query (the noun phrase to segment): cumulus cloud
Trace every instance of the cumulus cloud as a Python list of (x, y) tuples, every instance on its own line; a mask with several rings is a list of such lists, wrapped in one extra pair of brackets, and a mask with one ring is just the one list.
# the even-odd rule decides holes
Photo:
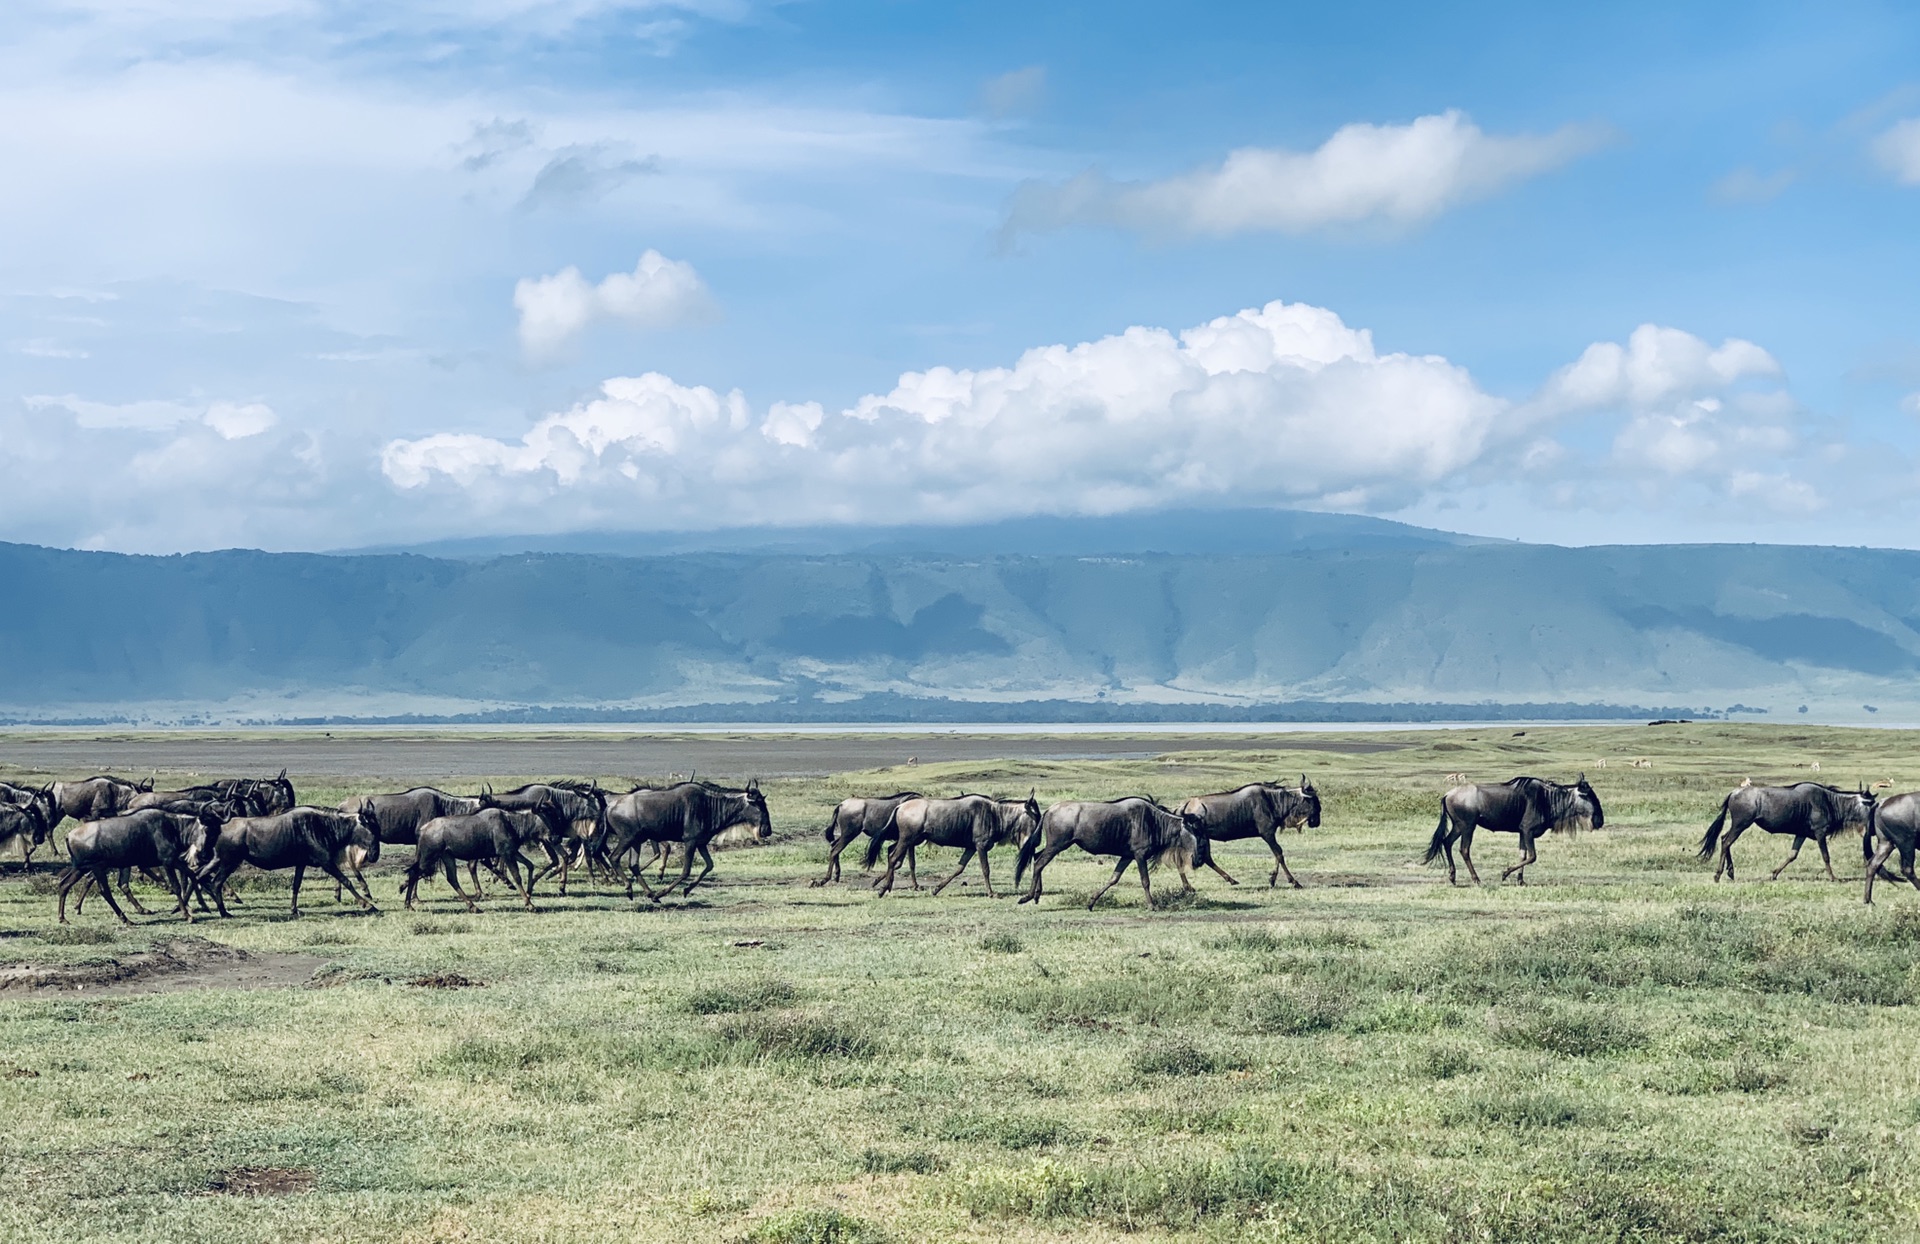
[(1870, 147), (1871, 153), (1880, 167), (1903, 185), (1920, 185), (1920, 118), (1911, 118), (1897, 122), (1875, 138)]
[(686, 386), (658, 373), (608, 380), (593, 399), (542, 419), (517, 442), (457, 433), (391, 442), (382, 456), (385, 475), (404, 490), (449, 485), (503, 498), (569, 494), (587, 508), (644, 507), (657, 522), (956, 519), (1038, 512), (1111, 512), (1212, 499), (1365, 503), (1433, 483), (1478, 458), (1502, 424), (1508, 404), (1479, 390), (1465, 371), (1442, 358), (1377, 352), (1370, 335), (1321, 308), (1276, 302), (1175, 333), (1143, 327), (1091, 342), (1031, 349), (1010, 367), (973, 370), (942, 367), (904, 374), (893, 388), (831, 413), (818, 404), (778, 402), (758, 413), (741, 393)]
[(1115, 182), (1094, 169), (1064, 183), (1029, 182), (1016, 193), (1004, 228), (1007, 235), (1079, 225), (1101, 225), (1161, 234), (1221, 236), (1256, 231), (1303, 233), (1334, 226), (1377, 222), (1391, 226), (1413, 225), (1561, 165), (1595, 148), (1607, 135), (1594, 127), (1567, 126), (1545, 135), (1490, 136), (1457, 110), (1398, 125), (1349, 124), (1311, 153), (1253, 146), (1231, 152), (1222, 164), (1157, 181)]
[(521, 279), (516, 285), (512, 302), (519, 313), (519, 337), (526, 355), (537, 362), (558, 357), (577, 336), (598, 319), (618, 319), (640, 329), (661, 329), (705, 321), (715, 314), (717, 305), (692, 264), (667, 258), (651, 248), (644, 253), (632, 273), (613, 273), (595, 285), (571, 266), (552, 276)]

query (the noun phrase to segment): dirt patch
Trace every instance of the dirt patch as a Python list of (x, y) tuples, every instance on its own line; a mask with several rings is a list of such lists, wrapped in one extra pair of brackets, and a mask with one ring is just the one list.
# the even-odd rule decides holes
[(311, 1169), (271, 1167), (236, 1167), (215, 1175), (208, 1181), (207, 1190), (215, 1194), (239, 1196), (286, 1196), (309, 1191), (315, 1182), (315, 1174)]
[(252, 989), (296, 986), (308, 983), (326, 961), (311, 955), (249, 952), (197, 938), (177, 938), (155, 945), (151, 950), (86, 964), (66, 966), (18, 965), (0, 968), (0, 996), (42, 996), (52, 993), (83, 993), (94, 996), (120, 996), (212, 988)]
[(453, 989), (479, 987), (484, 987), (484, 982), (453, 972), (439, 972), (412, 978), (406, 982), (410, 987), (437, 989)]

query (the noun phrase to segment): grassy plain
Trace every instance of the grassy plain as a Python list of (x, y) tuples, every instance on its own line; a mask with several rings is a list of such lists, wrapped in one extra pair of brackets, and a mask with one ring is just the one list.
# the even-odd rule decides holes
[[(384, 916), (358, 916), (310, 885), (302, 919), (284, 919), (285, 878), (251, 880), (239, 916), (190, 931), (255, 954), (298, 952), (325, 962), (309, 987), (93, 996), (0, 990), (0, 1239), (39, 1240), (1051, 1240), (1894, 1240), (1920, 1237), (1913, 1157), (1920, 1146), (1920, 894), (1889, 884), (1863, 909), (1857, 846), (1835, 851), (1844, 884), (1827, 883), (1811, 848), (1780, 883), (1761, 881), (1788, 844), (1753, 831), (1739, 843), (1743, 881), (1715, 886), (1692, 850), (1730, 785), (1809, 777), (1920, 787), (1920, 735), (1708, 724), (1661, 727), (1486, 729), (1364, 736), (1405, 750), (1346, 756), (1273, 746), (1134, 762), (964, 764), (768, 783), (777, 842), (721, 855), (713, 887), (654, 908), (603, 891), (469, 915), (437, 884), (424, 912), (401, 911), (389, 862), (374, 877)], [(1240, 888), (1201, 873), (1198, 893), (1149, 914), (1131, 877), (1093, 914), (1082, 905), (1108, 868), (1063, 856), (1041, 910), (988, 900), (980, 885), (874, 900), (850, 857), (847, 885), (816, 890), (827, 809), (850, 791), (1038, 788), (1042, 801), (1149, 791), (1166, 798), (1310, 771), (1327, 804), (1324, 827), (1285, 840), (1304, 891), (1266, 890), (1267, 852), (1258, 842), (1220, 849)], [(1454, 889), (1420, 859), (1448, 772), (1491, 782), (1523, 771), (1566, 779), (1584, 768), (1606, 801), (1606, 830), (1543, 842), (1529, 885)], [(0, 962), (61, 964), (124, 956), (190, 932), (169, 919), (120, 930), (102, 906), (58, 931), (44, 874), (0, 882)], [(251, 1171), (285, 1169), (304, 1191), (246, 1196)], [(1514, 856), (1513, 840), (1482, 834), (1479, 859), (1489, 880)], [(481, 983), (451, 990), (407, 983), (450, 974)], [(921, 879), (952, 867), (953, 852), (928, 852)], [(301, 783), (303, 798), (331, 802), (349, 790)]]

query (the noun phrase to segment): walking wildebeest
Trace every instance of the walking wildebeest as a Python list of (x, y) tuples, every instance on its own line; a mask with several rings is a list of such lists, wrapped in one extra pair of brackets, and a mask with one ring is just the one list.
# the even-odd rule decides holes
[(1088, 910), (1123, 876), (1129, 863), (1135, 863), (1149, 909), (1155, 908), (1148, 875), (1149, 863), (1170, 857), (1182, 870), (1198, 848), (1197, 826), (1195, 817), (1166, 809), (1148, 797), (1130, 797), (1108, 802), (1074, 801), (1052, 805), (1021, 846), (1016, 865), (1015, 886), (1031, 863), (1034, 872), (1029, 890), (1018, 902), (1037, 902), (1043, 893), (1043, 872), (1047, 865), (1070, 845), (1094, 855), (1120, 857), (1113, 876), (1089, 899)]
[(109, 818), (124, 813), (135, 796), (152, 790), (152, 779), (137, 784), (100, 774), (80, 782), (54, 782), (53, 797), (61, 816), (84, 822)]
[[(862, 833), (869, 837), (866, 865), (871, 870), (884, 846), (894, 810), (902, 802), (923, 797), (921, 793), (908, 791), (885, 797), (852, 797), (842, 800), (836, 807), (823, 835), (830, 848), (826, 875), (810, 884), (816, 888), (840, 879), (840, 857), (845, 848)], [(918, 890), (916, 861), (909, 852), (910, 875), (914, 875), (914, 888)]]
[(219, 829), (218, 817), (206, 808), (195, 814), (173, 813), (155, 809), (144, 809), (126, 815), (84, 822), (67, 835), (69, 865), (58, 880), (58, 922), (65, 924), (67, 895), (83, 879), (100, 893), (123, 923), (132, 923), (113, 896), (109, 874), (121, 872), (122, 889), (139, 914), (148, 914), (125, 886), (129, 870), (157, 871), (176, 897), (178, 910), (191, 922), (186, 872), (194, 852), (203, 846), (207, 835)]
[(530, 811), (488, 805), (471, 814), (458, 814), (436, 818), (421, 826), (414, 859), (408, 864), (401, 892), (408, 910), (414, 908), (419, 882), (440, 867), (450, 885), (471, 911), (479, 911), (476, 901), (457, 884), (457, 862), (491, 861), (506, 868), (527, 909), (532, 911), (531, 882), (522, 878), (534, 876), (534, 865), (521, 852), (528, 843), (547, 842), (567, 832), (570, 820), (549, 794)]
[(541, 840), (549, 860), (529, 882), (529, 888), (556, 870), (560, 871), (559, 893), (565, 894), (573, 862), (583, 854), (586, 858), (590, 876), (597, 852), (603, 847), (606, 834), (606, 798), (597, 783), (563, 781), (529, 784), (504, 793), (483, 795), (481, 804), (517, 811), (536, 811), (545, 801), (555, 804), (565, 820), (565, 829)]
[(1868, 857), (1864, 902), (1871, 906), (1873, 886), (1876, 876), (1883, 874), (1889, 858), (1897, 848), (1900, 855), (1901, 876), (1920, 890), (1920, 879), (1915, 872), (1916, 845), (1920, 842), (1920, 793), (1909, 792), (1878, 801), (1869, 811), (1868, 828), (1864, 839), (1870, 846), (1878, 839), (1877, 849)]
[(58, 859), (59, 851), (52, 837), (53, 828), (61, 817), (53, 798), (51, 783), (37, 790), (0, 782), (0, 853), (11, 843), (19, 845), (23, 872), (31, 871), (31, 854), (45, 843)]
[(1525, 884), (1524, 868), (1536, 860), (1535, 841), (1541, 834), (1579, 827), (1604, 828), (1604, 814), (1600, 801), (1583, 773), (1571, 786), (1531, 777), (1516, 777), (1504, 783), (1456, 786), (1444, 794), (1439, 822), (1422, 861), (1430, 864), (1444, 852), (1449, 868), (1449, 884), (1458, 884), (1452, 849), (1456, 841), (1475, 885), (1481, 884), (1471, 857), (1472, 838), (1477, 828), (1518, 834), (1521, 859), (1502, 873), (1502, 882), (1517, 874), (1520, 884)]
[(1829, 878), (1838, 881), (1831, 864), (1827, 838), (1836, 833), (1856, 828), (1866, 831), (1876, 799), (1869, 791), (1847, 792), (1821, 783), (1803, 782), (1787, 786), (1752, 786), (1737, 788), (1726, 797), (1701, 842), (1697, 858), (1704, 859), (1720, 854), (1714, 880), (1735, 878), (1731, 852), (1734, 842), (1750, 826), (1757, 825), (1768, 833), (1793, 835), (1794, 840), (1789, 856), (1770, 876), (1775, 880), (1794, 862), (1808, 837), (1817, 842)]
[[(379, 843), (386, 845), (416, 845), (419, 827), (440, 816), (470, 814), (480, 809), (478, 796), (456, 796), (432, 787), (416, 787), (403, 792), (351, 797), (337, 805), (341, 812), (358, 815), (364, 807), (370, 809), (376, 825)], [(361, 868), (368, 861), (357, 848), (349, 848), (342, 861), (347, 870), (352, 872), (363, 888), (368, 888)], [(336, 901), (340, 898), (337, 886)]]
[(1268, 883), (1274, 889), (1283, 870), (1294, 888), (1302, 887), (1288, 868), (1277, 835), (1284, 828), (1319, 827), (1321, 816), (1321, 800), (1304, 774), (1299, 788), (1292, 788), (1276, 783), (1252, 783), (1233, 791), (1188, 798), (1180, 807), (1181, 814), (1193, 816), (1202, 828), (1196, 828), (1197, 850), (1192, 864), (1209, 866), (1230, 884), (1239, 884), (1213, 860), (1212, 842), (1259, 837), (1268, 845), (1276, 861)]
[[(751, 825), (759, 841), (767, 841), (773, 834), (767, 803), (755, 780), (739, 791), (722, 788), (703, 781), (688, 781), (664, 788), (638, 788), (608, 801), (606, 812), (608, 831), (607, 858), (617, 860), (642, 842), (679, 844), (683, 854), (681, 876), (656, 895), (642, 875), (639, 881), (651, 900), (669, 894), (682, 884), (687, 895), (712, 872), (713, 862), (709, 847), (710, 840), (735, 825)], [(696, 852), (704, 862), (701, 874), (689, 883), (688, 878)], [(637, 872), (629, 866), (628, 897), (632, 898), (632, 881)]]
[(212, 891), (221, 916), (228, 916), (224, 900), (224, 884), (245, 863), (264, 870), (294, 869), (290, 914), (298, 916), (298, 897), (306, 869), (319, 868), (347, 889), (365, 909), (377, 911), (369, 892), (363, 895), (340, 870), (341, 857), (350, 847), (364, 851), (367, 862), (377, 862), (379, 849), (378, 823), (366, 807), (356, 814), (303, 806), (276, 815), (237, 817), (225, 822), (211, 841), (192, 853), (189, 862), (201, 884)]
[(977, 852), (984, 883), (990, 897), (996, 897), (990, 876), (989, 855), (995, 846), (1023, 841), (1040, 827), (1041, 811), (1033, 792), (1024, 800), (1001, 800), (979, 795), (964, 795), (951, 799), (909, 798), (896, 805), (889, 822), (895, 841), (889, 855), (887, 871), (876, 885), (882, 898), (890, 891), (899, 865), (916, 846), (924, 842), (963, 850), (957, 869), (933, 889), (936, 896), (962, 875)]

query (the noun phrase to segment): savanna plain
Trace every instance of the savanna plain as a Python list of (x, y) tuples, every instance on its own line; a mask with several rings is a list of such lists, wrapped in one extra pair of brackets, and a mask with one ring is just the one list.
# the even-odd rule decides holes
[[(578, 877), (565, 898), (544, 882), (531, 914), (495, 885), (478, 915), (434, 881), (413, 913), (397, 901), (401, 847), (368, 872), (383, 914), (365, 916), (310, 876), (298, 921), (286, 918), (287, 874), (243, 878), (233, 920), (148, 917), (126, 929), (97, 901), (65, 929), (54, 923), (51, 862), (0, 877), (0, 964), (109, 975), (151, 953), (213, 965), (228, 947), (263, 981), (204, 971), (90, 986), (0, 988), (0, 1239), (37, 1240), (727, 1240), (769, 1244), (900, 1240), (1896, 1240), (1920, 1238), (1914, 1158), (1920, 1149), (1920, 893), (1884, 882), (1865, 908), (1858, 837), (1837, 844), (1833, 884), (1811, 846), (1779, 882), (1764, 880), (1789, 844), (1753, 829), (1739, 841), (1740, 881), (1715, 884), (1694, 850), (1733, 785), (1809, 779), (1920, 789), (1920, 733), (1713, 724), (1476, 729), (1355, 735), (1399, 747), (1360, 755), (1302, 748), (1340, 736), (1266, 736), (1234, 749), (1118, 761), (982, 760), (765, 781), (776, 835), (771, 845), (722, 851), (709, 884), (656, 906)], [(976, 871), (938, 898), (905, 889), (876, 900), (851, 848), (842, 884), (819, 888), (830, 807), (848, 793), (989, 791), (1055, 800), (1151, 793), (1167, 800), (1307, 772), (1325, 801), (1323, 826), (1282, 839), (1303, 890), (1266, 888), (1271, 856), (1258, 840), (1217, 848), (1238, 888), (1201, 869), (1192, 895), (1165, 869), (1150, 913), (1131, 874), (1091, 913), (1084, 905), (1111, 865), (1070, 853), (1052, 866), (1040, 908), (987, 898)], [(1526, 886), (1491, 884), (1517, 851), (1511, 836), (1478, 835), (1482, 887), (1448, 887), (1443, 867), (1420, 863), (1450, 773), (1489, 783), (1526, 772), (1567, 782), (1585, 770), (1605, 802), (1605, 829), (1544, 839)], [(326, 804), (393, 784), (295, 774), (303, 802)], [(921, 884), (952, 869), (957, 852), (923, 850)], [(995, 884), (1012, 890), (1013, 851), (995, 852)], [(494, 786), (565, 774), (499, 773)], [(610, 786), (645, 774), (584, 773)]]

